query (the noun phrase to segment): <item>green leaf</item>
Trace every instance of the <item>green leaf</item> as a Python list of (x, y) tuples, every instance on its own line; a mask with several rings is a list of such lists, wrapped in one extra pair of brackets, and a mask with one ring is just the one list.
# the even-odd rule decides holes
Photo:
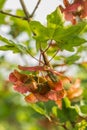
[(44, 108), (46, 111), (48, 115), (52, 114), (52, 110), (54, 106), (57, 106), (54, 101), (47, 101), (49, 102), (44, 102)]
[(63, 104), (62, 104), (64, 109), (64, 107), (67, 108), (71, 106), (71, 103), (67, 97), (66, 96), (63, 100)]
[(4, 20), (6, 16), (2, 14), (0, 14), (0, 24), (4, 24)]
[(70, 121), (68, 121), (67, 120), (66, 125), (67, 130), (72, 130), (72, 125)]
[[(65, 128), (61, 126), (59, 126), (57, 125), (55, 129), (55, 130), (65, 130)], [(57, 128), (58, 129), (56, 129), (56, 128)]]
[(53, 106), (52, 108), (52, 112), (55, 117), (57, 117), (57, 110), (58, 106)]
[(72, 37), (67, 37), (64, 39), (62, 39), (58, 41), (57, 42), (58, 47), (62, 50), (74, 51), (74, 47), (80, 46), (81, 45), (85, 43), (86, 41), (86, 40), (77, 36), (73, 35)]
[(11, 50), (12, 51), (15, 53), (25, 53), (23, 54), (27, 53), (27, 51), (26, 47), (25, 47), (21, 44), (16, 44), (16, 43), (12, 41), (7, 39), (7, 38), (0, 36), (0, 41), (4, 42), (6, 45), (2, 46), (0, 46), (0, 50), (5, 51)]
[(75, 128), (77, 128), (74, 130), (87, 130), (87, 121), (83, 119), (83, 120), (78, 123), (77, 123)]
[(4, 46), (0, 46), (0, 50), (4, 51), (8, 51), (12, 50), (14, 52), (18, 52), (18, 49), (15, 49), (14, 46), (6, 45)]
[(47, 27), (54, 28), (54, 29), (60, 25), (61, 26), (63, 26), (64, 21), (63, 20), (63, 15), (58, 7), (56, 10), (47, 16)]
[(85, 114), (87, 114), (87, 105), (84, 105), (79, 108), (81, 108), (81, 112)]
[(85, 41), (85, 39), (80, 37), (80, 36), (84, 29), (87, 23), (85, 22), (81, 22), (83, 23), (78, 23), (77, 25), (73, 25), (66, 27), (58, 27), (55, 31), (54, 36), (53, 34), (53, 38), (57, 43), (58, 47), (60, 47), (60, 49), (64, 50), (65, 49), (70, 51), (74, 51), (73, 47), (79, 46), (87, 41), (86, 39)]
[(62, 104), (62, 110), (58, 109), (57, 112), (57, 117), (59, 118), (60, 122), (65, 122), (70, 120), (72, 122), (76, 120), (78, 116), (78, 113), (75, 107), (70, 106), (70, 100), (69, 102), (68, 98), (64, 98)]
[(54, 36), (54, 40), (59, 40), (59, 39), (71, 37), (75, 35), (76, 36), (77, 36), (82, 33), (87, 24), (87, 22), (83, 22), (79, 23), (75, 25), (71, 25), (63, 27), (60, 27), (56, 28)]
[[(9, 17), (7, 15), (0, 13), (0, 24), (6, 24), (6, 17)], [(4, 10), (8, 13), (12, 10)]]
[(40, 105), (34, 104), (30, 104), (28, 105), (34, 109), (34, 110), (42, 115), (46, 115), (46, 111), (39, 106)]
[(77, 55), (74, 55), (70, 56), (66, 58), (65, 59), (65, 63), (70, 65), (76, 62), (76, 61), (81, 57)]
[(0, 0), (0, 9), (2, 9), (4, 4), (5, 4), (6, 0)]
[[(18, 37), (19, 35), (25, 32), (26, 33), (30, 36), (29, 37), (31, 36), (31, 30), (30, 30), (28, 22), (25, 20), (17, 19), (13, 17), (10, 17), (10, 21), (12, 24), (11, 23), (10, 28), (11, 28), (9, 34), (11, 34), (13, 37), (14, 38)], [(20, 9), (16, 10), (16, 14), (14, 15), (18, 15), (24, 17), (24, 15), (23, 10), (18, 10)]]
[(9, 40), (6, 38), (0, 35), (0, 41), (1, 41), (9, 45), (12, 45), (14, 43), (10, 40)]
[(45, 42), (41, 42), (41, 43), (37, 41), (36, 42), (36, 48), (38, 52), (40, 49), (40, 48), (45, 49), (47, 47), (47, 43)]
[(23, 10), (19, 9), (16, 10), (16, 15), (23, 16), (24, 16), (24, 14)]
[(50, 118), (46, 111), (44, 110), (46, 109), (44, 109), (40, 106), (37, 104), (29, 104), (30, 107), (34, 109), (34, 110), (40, 114), (45, 116), (46, 117), (50, 120)]
[(40, 22), (36, 21), (31, 21), (30, 24), (29, 24), (32, 31), (34, 35), (34, 39), (36, 39), (36, 41), (43, 42), (47, 41), (49, 39), (48, 35), (48, 31), (45, 26), (43, 26)]

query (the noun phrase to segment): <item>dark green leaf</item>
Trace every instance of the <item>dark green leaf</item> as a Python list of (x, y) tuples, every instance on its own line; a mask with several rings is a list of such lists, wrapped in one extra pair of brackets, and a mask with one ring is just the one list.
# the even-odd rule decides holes
[(57, 116), (61, 122), (65, 122), (69, 120), (72, 122), (73, 121), (75, 121), (78, 116), (78, 113), (75, 107), (70, 106), (70, 100), (69, 102), (68, 98), (67, 98), (63, 99), (63, 101), (62, 106), (63, 104), (62, 108), (63, 106), (62, 110), (58, 109), (57, 112)]
[(49, 101), (44, 103), (44, 108), (48, 114), (49, 116), (52, 112), (52, 108), (55, 106), (57, 106), (54, 101)]
[(80, 107), (82, 112), (82, 113), (87, 114), (87, 105), (84, 105)]

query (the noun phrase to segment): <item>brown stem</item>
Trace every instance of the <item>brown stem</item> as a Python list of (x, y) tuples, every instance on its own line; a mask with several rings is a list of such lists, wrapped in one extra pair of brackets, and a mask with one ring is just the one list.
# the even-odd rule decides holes
[[(42, 54), (45, 65), (51, 68), (52, 70), (52, 67), (48, 60), (46, 53), (45, 51), (44, 53), (44, 51), (40, 49), (41, 53)], [(47, 71), (48, 75), (53, 82), (57, 82), (58, 81), (58, 77), (54, 74), (52, 72), (48, 71), (48, 73)]]
[(57, 54), (59, 52), (59, 48), (56, 52), (51, 58), (48, 62), (50, 62), (52, 59), (53, 61), (53, 59)]
[[(31, 17), (31, 15), (29, 13), (23, 0), (20, 0), (21, 5), (25, 14), (27, 18), (28, 24), (30, 21), (29, 17)], [(39, 62), (43, 63), (44, 62), (40, 61), (32, 55), (31, 54), (28, 49), (27, 53), (28, 52), (30, 56), (31, 56), (36, 60)]]
[(45, 52), (41, 49), (40, 48), (41, 54), (42, 54), (45, 65), (51, 68), (52, 68), (52, 67), (49, 62), (47, 56), (46, 52)]
[(40, 60), (39, 60), (31, 54), (29, 50), (27, 50), (27, 53), (33, 58), (40, 63), (45, 64)]
[(30, 20), (29, 19), (30, 15), (27, 9), (23, 0), (20, 0), (21, 5), (25, 14), (29, 23)]
[(52, 40), (50, 40), (48, 47), (43, 51), (46, 52), (47, 52), (47, 51), (51, 46)]
[[(6, 12), (2, 10), (0, 10), (0, 14), (1, 12), (2, 14), (11, 16), (17, 18), (24, 20), (28, 20), (26, 19), (28, 18), (20, 16), (11, 14), (11, 13)], [(30, 18), (29, 16), (28, 19)]]
[(31, 16), (32, 18), (37, 9), (41, 1), (42, 0), (38, 0), (38, 1), (34, 9), (31, 14)]

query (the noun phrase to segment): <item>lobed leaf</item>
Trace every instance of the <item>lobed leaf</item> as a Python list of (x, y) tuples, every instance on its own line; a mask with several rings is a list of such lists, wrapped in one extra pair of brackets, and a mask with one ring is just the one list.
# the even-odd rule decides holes
[(58, 26), (63, 26), (64, 22), (63, 18), (63, 14), (61, 12), (59, 8), (56, 9), (56, 10), (47, 16), (47, 27), (51, 28), (55, 28), (54, 29)]
[(41, 22), (35, 21), (31, 21), (30, 24), (29, 24), (32, 31), (34, 35), (34, 39), (36, 39), (36, 41), (43, 42), (49, 40), (48, 33), (48, 32), (47, 28), (40, 23)]
[(78, 113), (75, 107), (71, 107), (70, 102), (68, 99), (69, 98), (64, 98), (63, 101), (62, 106), (62, 110), (58, 109), (57, 112), (57, 117), (59, 118), (60, 122), (65, 122), (70, 120), (72, 122), (76, 120), (78, 116)]

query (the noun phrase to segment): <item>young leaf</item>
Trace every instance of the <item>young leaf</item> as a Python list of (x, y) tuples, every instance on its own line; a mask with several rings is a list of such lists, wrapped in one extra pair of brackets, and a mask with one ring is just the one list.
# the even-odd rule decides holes
[(63, 15), (58, 7), (56, 10), (47, 16), (47, 27), (54, 28), (54, 30), (57, 26), (61, 25), (59, 26), (63, 26), (64, 20), (63, 19)]

